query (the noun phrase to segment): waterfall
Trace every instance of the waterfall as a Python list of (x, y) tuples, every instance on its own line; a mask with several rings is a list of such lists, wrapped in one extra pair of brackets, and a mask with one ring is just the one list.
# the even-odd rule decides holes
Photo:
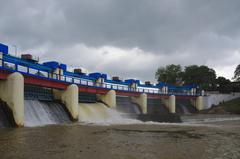
[(139, 120), (131, 119), (121, 113), (114, 108), (110, 108), (105, 105), (102, 103), (79, 103), (79, 121), (82, 122), (100, 124), (125, 124), (136, 123), (140, 123), (140, 121)]
[(52, 124), (68, 123), (71, 121), (67, 113), (64, 108), (64, 105), (58, 103), (46, 101), (32, 100), (25, 100), (24, 105), (25, 103), (25, 111), (24, 109), (25, 117), (25, 126), (36, 126)]
[(148, 114), (160, 115), (164, 115), (169, 114), (169, 112), (167, 108), (160, 99), (148, 99), (147, 103), (148, 105), (147, 110), (148, 108)]
[(190, 100), (180, 99), (179, 98), (176, 102), (176, 112), (177, 114), (186, 115), (190, 114), (197, 113), (197, 111), (195, 107), (191, 104)]
[(191, 114), (187, 107), (185, 105), (181, 104), (180, 105), (183, 111), (183, 114)]
[(117, 106), (117, 110), (123, 113), (134, 114), (141, 114), (141, 111), (138, 105), (134, 103), (133, 104), (130, 97), (128, 97), (118, 96), (116, 99)]

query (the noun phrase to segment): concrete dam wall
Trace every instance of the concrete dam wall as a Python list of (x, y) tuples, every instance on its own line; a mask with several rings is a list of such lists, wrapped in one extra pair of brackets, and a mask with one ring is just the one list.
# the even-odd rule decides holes
[[(81, 69), (76, 68), (74, 71), (67, 69), (67, 65), (60, 63), (56, 61), (52, 61), (41, 63), (28, 54), (21, 55), (21, 58), (8, 54), (8, 50), (6, 45), (2, 45), (5, 49), (0, 51), (0, 99), (6, 103), (5, 107), (1, 107), (0, 115), (1, 125), (10, 125), (6, 122), (12, 122), (18, 127), (51, 124), (65, 123), (71, 121), (78, 121), (95, 119), (104, 121), (107, 116), (112, 118), (112, 113), (116, 116), (120, 114), (133, 114), (144, 121), (151, 120), (152, 115), (163, 117), (163, 114), (168, 115), (179, 114), (179, 112), (190, 113), (188, 107), (179, 105), (176, 100), (181, 98), (193, 100), (193, 106), (200, 111), (203, 107), (202, 93), (196, 92), (196, 85), (173, 86), (166, 83), (155, 83), (147, 82), (143, 83), (139, 80), (135, 79), (121, 79), (117, 77), (108, 78), (110, 77), (106, 74), (98, 72), (88, 73), (83, 73)], [(147, 99), (150, 98), (159, 99), (159, 101), (152, 101)]]
[[(129, 114), (136, 119), (143, 121), (174, 122), (179, 122), (176, 113), (179, 113), (176, 103), (176, 97), (173, 95), (163, 97), (165, 98), (152, 99), (145, 93), (139, 93), (133, 96), (116, 95), (116, 90), (110, 90), (107, 92), (102, 93), (92, 92), (92, 93), (80, 91), (79, 87), (75, 84), (68, 85), (65, 89), (56, 89), (56, 88), (28, 85), (24, 83), (24, 77), (19, 73), (13, 73), (5, 80), (0, 81), (0, 92), (1, 90), (0, 98), (6, 102), (7, 106), (10, 110), (11, 117), (2, 115), (0, 119), (2, 127), (9, 125), (8, 122), (14, 121), (17, 126), (38, 126), (50, 124), (60, 124), (69, 123), (72, 121), (89, 122), (108, 121), (113, 120), (117, 121), (124, 120), (125, 117), (129, 117)], [(197, 97), (196, 106), (202, 102)], [(5, 114), (3, 110), (0, 113)]]
[(227, 101), (238, 98), (240, 97), (240, 93), (232, 93), (228, 94), (210, 94), (206, 96), (204, 96), (204, 109), (212, 108), (210, 107), (213, 105), (217, 105), (221, 102)]

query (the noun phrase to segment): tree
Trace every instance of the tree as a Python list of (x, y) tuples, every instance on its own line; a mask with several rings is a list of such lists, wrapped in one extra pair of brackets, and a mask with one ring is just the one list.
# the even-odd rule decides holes
[(232, 93), (233, 92), (240, 92), (240, 81), (238, 82), (231, 82)]
[(215, 79), (216, 81), (216, 74), (215, 70), (214, 70), (203, 65), (201, 66), (193, 65), (189, 65), (191, 66), (186, 66), (183, 75), (183, 80), (185, 84), (195, 84), (199, 85), (201, 89), (208, 90), (215, 90), (216, 86)]
[(231, 82), (230, 80), (225, 78), (226, 77), (218, 77), (216, 80), (217, 90), (221, 93), (230, 93), (232, 91), (232, 87)]
[(199, 71), (199, 66), (195, 65), (189, 65), (191, 66), (186, 66), (183, 74), (183, 79), (185, 84), (200, 84), (201, 82), (200, 78), (199, 77), (200, 73), (199, 75), (198, 69)]
[(162, 67), (158, 68), (158, 69), (155, 74), (155, 78), (160, 82), (166, 82), (171, 84), (175, 84), (180, 81), (181, 81), (182, 77), (182, 67), (180, 65), (176, 65), (173, 64), (169, 65), (165, 66), (167, 67)]
[(240, 63), (236, 68), (235, 70), (233, 79), (236, 81), (240, 81)]

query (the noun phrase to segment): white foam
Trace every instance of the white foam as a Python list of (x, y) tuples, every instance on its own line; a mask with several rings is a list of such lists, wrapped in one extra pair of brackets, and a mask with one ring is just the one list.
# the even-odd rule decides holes
[(84, 103), (86, 104), (79, 104), (79, 122), (82, 124), (90, 124), (103, 125), (122, 124), (137, 124), (142, 123), (141, 121), (134, 119), (126, 118), (121, 115), (123, 114), (117, 111), (117, 110), (113, 108), (109, 108), (103, 104), (101, 103), (96, 103), (88, 104)]
[(223, 117), (219, 118), (219, 117), (217, 118), (204, 118), (188, 119), (184, 120), (184, 123), (194, 124), (199, 123), (209, 123), (218, 122), (227, 121), (231, 121), (240, 120), (240, 117)]
[(183, 123), (179, 123), (155, 122), (151, 121), (145, 122), (135, 119), (132, 119), (125, 114), (122, 113), (113, 108), (109, 108), (105, 105), (101, 103), (96, 103), (88, 104), (84, 103), (86, 104), (79, 104), (79, 120), (80, 124), (87, 125), (130, 125), (135, 124), (156, 125), (162, 125), (183, 126), (217, 126), (209, 123), (214, 122), (225, 121), (236, 120), (240, 120), (240, 117), (236, 117), (230, 116), (226, 117), (222, 117), (216, 116), (218, 117), (196, 116), (198, 115), (190, 117), (192, 118), (187, 119), (183, 119)]
[[(150, 121), (144, 122), (136, 119), (132, 119), (125, 114), (121, 113), (115, 109), (111, 109), (107, 107), (101, 103), (96, 103), (94, 104), (82, 104), (80, 107), (79, 111), (81, 111), (79, 119), (80, 124), (83, 125), (96, 125), (100, 126), (115, 125), (158, 125), (169, 126), (167, 125), (176, 126), (209, 126), (207, 125), (198, 124), (192, 123), (176, 123), (158, 122)], [(103, 113), (105, 115), (99, 115), (99, 113)]]

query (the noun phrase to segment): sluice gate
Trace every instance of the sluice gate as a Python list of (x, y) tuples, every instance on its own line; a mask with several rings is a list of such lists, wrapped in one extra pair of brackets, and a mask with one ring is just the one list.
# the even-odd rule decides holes
[(1, 101), (0, 102), (0, 128), (5, 127), (12, 127), (16, 126), (13, 116), (11, 109), (9, 109), (9, 108), (5, 102)]
[(182, 115), (193, 114), (198, 112), (198, 111), (193, 105), (190, 100), (182, 99), (177, 99), (176, 102), (176, 113)]
[(96, 103), (97, 101), (97, 95), (93, 93), (81, 92), (79, 92), (79, 100), (78, 98), (80, 104), (81, 103)]
[(69, 114), (64, 104), (63, 105), (60, 101), (54, 100), (53, 88), (48, 88), (30, 85), (25, 85), (24, 88), (24, 107), (25, 121), (24, 119), (25, 126), (38, 126), (52, 124), (56, 124), (69, 123), (71, 122), (70, 118), (71, 119)]
[(119, 96), (117, 96), (116, 99), (116, 109), (120, 112), (130, 114), (141, 114), (141, 111), (138, 105), (132, 102), (131, 97)]
[(54, 99), (53, 96), (53, 90), (50, 88), (46, 88), (37, 86), (29, 85), (25, 85), (24, 88), (24, 99), (27, 100), (37, 100), (52, 101)]
[(159, 99), (150, 99), (150, 97), (147, 101), (148, 107), (147, 106), (148, 112), (147, 110), (148, 114), (161, 115), (166, 114), (164, 115), (169, 114), (169, 111), (162, 101)]

